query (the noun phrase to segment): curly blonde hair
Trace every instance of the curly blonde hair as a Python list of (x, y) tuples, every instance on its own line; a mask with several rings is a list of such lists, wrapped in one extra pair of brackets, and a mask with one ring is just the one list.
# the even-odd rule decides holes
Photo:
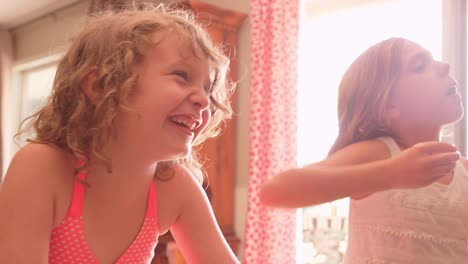
[(402, 50), (406, 40), (401, 38), (390, 38), (374, 45), (369, 48), (356, 59), (349, 67), (346, 71), (339, 85), (338, 104), (339, 134), (334, 144), (329, 151), (330, 155), (343, 148), (356, 142), (390, 135), (389, 122), (384, 117), (384, 112), (389, 96), (393, 89), (393, 87), (400, 74)]
[[(196, 138), (193, 145), (199, 145), (208, 138), (216, 136), (220, 131), (220, 124), (232, 115), (232, 111), (229, 100), (234, 88), (234, 84), (227, 80), (229, 60), (220, 47), (215, 45), (201, 25), (196, 22), (192, 12), (180, 8), (148, 5), (143, 7), (129, 8), (119, 11), (106, 11), (90, 16), (85, 26), (76, 36), (64, 56), (59, 62), (51, 94), (46, 103), (41, 109), (23, 121), (16, 136), (30, 131), (34, 132), (34, 136), (27, 141), (46, 144), (54, 144), (72, 153), (78, 158), (85, 161), (81, 168), (86, 166), (86, 157), (93, 154), (110, 168), (110, 157), (106, 157), (101, 151), (110, 135), (116, 115), (119, 110), (131, 110), (126, 107), (127, 98), (132, 92), (138, 77), (133, 66), (139, 63), (149, 46), (155, 45), (152, 41), (154, 34), (165, 32), (179, 33), (193, 43), (193, 47), (201, 50), (212, 66), (215, 74), (210, 93), (212, 117), (205, 131)], [(174, 163), (183, 164), (193, 172), (202, 183), (203, 179), (202, 167), (194, 150), (188, 157), (170, 162), (162, 162), (156, 171), (170, 167)], [(91, 103), (80, 87), (82, 80), (93, 70), (97, 71), (98, 101)]]

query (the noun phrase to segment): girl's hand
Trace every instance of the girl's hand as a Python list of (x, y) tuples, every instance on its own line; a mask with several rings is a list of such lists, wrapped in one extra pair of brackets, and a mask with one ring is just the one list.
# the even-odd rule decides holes
[(421, 143), (418, 143), (396, 155), (389, 160), (391, 170), (393, 170), (391, 184), (393, 188), (416, 188), (428, 185), (436, 181), (454, 170), (457, 161), (459, 160), (460, 156), (455, 147), (447, 143), (439, 142), (425, 142)]

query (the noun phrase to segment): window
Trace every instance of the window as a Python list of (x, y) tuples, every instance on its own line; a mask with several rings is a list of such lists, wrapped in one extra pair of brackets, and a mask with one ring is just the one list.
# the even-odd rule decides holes
[(20, 118), (23, 119), (38, 110), (41, 105), (45, 102), (51, 91), (55, 74), (57, 68), (56, 64), (50, 64), (52, 65), (47, 65), (25, 71), (22, 74), (22, 86), (21, 107)]
[(12, 89), (10, 92), (6, 93), (8, 104), (4, 107), (9, 113), (9, 119), (5, 120), (4, 153), (4, 174), (12, 158), (19, 147), (12, 139), (17, 132), (20, 122), (40, 108), (45, 102), (51, 91), (57, 67), (57, 62), (58, 56), (52, 56), (25, 64), (16, 65), (13, 71), (14, 75)]
[[(392, 37), (403, 37), (417, 42), (433, 53), (434, 58), (442, 59), (442, 0), (387, 0), (347, 1), (331, 0), (327, 1), (311, 0), (303, 0), (301, 12), (299, 54), (298, 124), (298, 165), (313, 163), (325, 158), (337, 135), (337, 89), (342, 75), (355, 58), (370, 46), (382, 40)], [(346, 247), (348, 200), (344, 199), (333, 202), (300, 210), (300, 234), (298, 244), (298, 264), (341, 263)]]

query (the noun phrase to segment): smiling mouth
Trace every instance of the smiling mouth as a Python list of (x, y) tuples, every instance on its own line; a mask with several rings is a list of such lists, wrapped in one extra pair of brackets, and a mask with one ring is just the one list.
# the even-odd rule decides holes
[(192, 132), (194, 132), (199, 125), (197, 121), (187, 118), (178, 117), (174, 117), (170, 119), (176, 125), (186, 129)]

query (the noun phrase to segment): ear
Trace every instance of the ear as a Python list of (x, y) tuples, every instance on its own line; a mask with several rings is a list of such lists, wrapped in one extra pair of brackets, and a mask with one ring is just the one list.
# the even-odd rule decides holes
[(98, 99), (99, 94), (97, 86), (97, 71), (98, 70), (94, 69), (89, 72), (81, 79), (80, 83), (80, 87), (82, 91), (88, 98), (92, 103), (96, 103)]

